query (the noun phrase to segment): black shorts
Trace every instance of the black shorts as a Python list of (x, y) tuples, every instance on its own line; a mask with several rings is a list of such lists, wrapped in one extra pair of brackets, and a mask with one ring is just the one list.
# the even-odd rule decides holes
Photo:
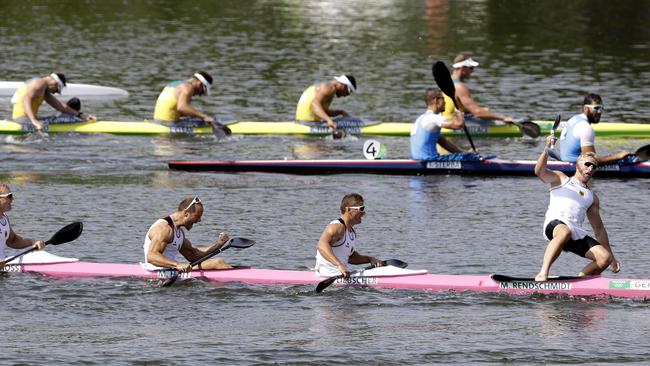
[[(588, 235), (583, 238), (578, 240), (569, 239), (569, 240), (563, 247), (563, 251), (568, 251), (576, 254), (582, 257), (586, 257), (586, 254), (588, 250), (595, 246), (600, 245), (598, 241)], [(551, 241), (553, 237), (553, 232), (555, 227), (560, 224), (566, 225), (562, 221), (555, 219), (550, 222), (546, 227), (544, 232), (546, 237)]]

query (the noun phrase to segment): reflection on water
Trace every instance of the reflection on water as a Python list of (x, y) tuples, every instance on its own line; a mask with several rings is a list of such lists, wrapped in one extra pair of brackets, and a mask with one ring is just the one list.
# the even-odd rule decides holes
[(540, 325), (539, 330), (539, 335), (543, 338), (554, 341), (569, 334), (577, 333), (580, 337), (584, 337), (594, 333), (598, 329), (603, 327), (607, 312), (603, 305), (607, 303), (604, 301), (592, 300), (587, 303), (579, 304), (569, 307), (565, 306), (564, 301), (543, 302), (536, 306), (535, 311), (538, 317)]
[[(213, 96), (193, 99), (193, 104), (211, 114), (236, 116), (240, 120), (291, 121), (298, 98), (306, 86), (344, 72), (356, 75), (360, 92), (335, 103), (356, 115), (387, 121), (412, 121), (423, 111), (422, 92), (433, 84), (430, 66), (436, 60), (450, 61), (457, 52), (471, 52), (480, 63), (468, 85), (478, 102), (512, 115), (549, 118), (576, 114), (585, 92), (601, 93), (608, 108), (603, 120), (647, 121), (650, 114), (648, 2), (591, 0), (533, 2), (521, 0), (496, 1), (284, 0), (280, 1), (236, 0), (179, 2), (171, 0), (57, 2), (0, 1), (3, 24), (0, 28), (0, 79), (21, 80), (55, 71), (65, 72), (71, 82), (118, 86), (131, 92), (129, 99), (83, 101), (84, 109), (113, 120), (139, 120), (151, 117), (157, 95), (165, 84), (203, 68), (216, 76)], [(258, 244), (249, 250), (227, 252), (223, 256), (233, 263), (274, 268), (302, 268), (313, 261), (315, 243), (325, 224), (338, 215), (339, 198), (353, 190), (363, 195), (370, 210), (359, 228), (359, 250), (386, 258), (398, 258), (434, 273), (531, 275), (537, 270), (546, 243), (540, 233), (548, 195), (547, 187), (534, 178), (416, 177), (354, 175), (304, 176), (261, 174), (221, 174), (172, 172), (167, 169), (168, 160), (228, 160), (301, 158), (360, 159), (365, 139), (306, 138), (290, 136), (235, 136), (217, 142), (214, 136), (166, 137), (54, 134), (47, 136), (0, 136), (0, 180), (9, 182), (19, 198), (9, 218), (19, 231), (34, 237), (49, 237), (54, 229), (74, 220), (84, 221), (84, 235), (77, 241), (51, 249), (58, 255), (97, 261), (130, 263), (141, 260), (143, 235), (157, 216), (172, 212), (180, 197), (198, 194), (207, 206), (202, 223), (191, 232), (192, 242), (209, 244), (220, 230), (256, 239)], [(240, 285), (214, 286), (195, 281), (163, 290), (134, 281), (54, 281), (37, 276), (1, 276), (4, 362), (17, 364), (70, 363), (113, 364), (116, 359), (139, 363), (305, 364), (333, 362), (357, 364), (507, 363), (535, 364), (556, 360), (578, 363), (646, 363), (650, 309), (645, 303), (528, 297), (336, 288), (321, 296), (280, 287)], [(650, 278), (650, 248), (641, 240), (647, 237), (648, 180), (596, 180), (603, 219), (624, 273), (609, 276)], [(480, 150), (513, 159), (536, 159), (544, 139), (475, 139)], [(597, 140), (598, 152), (638, 149), (646, 140)], [(409, 156), (408, 138), (375, 138), (388, 147), (390, 159)], [(573, 273), (584, 264), (581, 258), (562, 255), (554, 265), (556, 273)], [(0, 100), (0, 118), (12, 113), (8, 98)]]

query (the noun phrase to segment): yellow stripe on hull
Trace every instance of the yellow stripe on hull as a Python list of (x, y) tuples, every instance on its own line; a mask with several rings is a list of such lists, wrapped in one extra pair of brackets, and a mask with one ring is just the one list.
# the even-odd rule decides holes
[[(213, 134), (211, 127), (190, 128), (182, 127), (170, 127), (148, 122), (99, 121), (89, 122), (54, 124), (50, 124), (48, 132), (53, 133), (102, 133), (120, 135), (140, 135)], [(240, 121), (228, 125), (234, 134), (263, 135), (301, 135), (324, 136), (332, 133), (324, 124), (318, 127), (313, 127), (288, 121), (284, 122), (268, 122)], [(618, 123), (601, 123), (593, 125), (597, 136), (604, 137), (608, 136), (613, 137), (644, 138), (650, 137), (650, 124)], [(354, 134), (382, 136), (409, 136), (413, 123), (403, 122), (384, 122), (356, 128), (348, 128), (348, 133)], [(520, 137), (521, 133), (516, 126), (509, 125), (481, 126), (468, 124), (469, 132), (476, 137)], [(12, 121), (0, 120), (0, 134), (25, 134), (34, 130)], [(552, 125), (552, 121), (534, 121), (542, 127), (542, 135), (547, 135)], [(465, 134), (462, 130), (453, 130), (443, 129), (442, 135), (461, 137)]]

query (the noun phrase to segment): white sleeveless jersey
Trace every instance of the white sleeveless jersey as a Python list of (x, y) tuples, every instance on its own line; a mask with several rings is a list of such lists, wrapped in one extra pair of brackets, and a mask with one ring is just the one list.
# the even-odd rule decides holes
[(175, 261), (180, 252), (180, 249), (183, 243), (184, 239), (184, 234), (182, 230), (175, 225), (170, 217), (167, 217), (162, 219), (157, 220), (150, 228), (146, 234), (143, 247), (144, 251), (145, 263), (151, 265), (148, 261), (148, 257), (147, 257), (151, 241), (149, 237), (149, 233), (153, 227), (155, 225), (161, 222), (172, 227), (173, 231), (173, 238), (172, 242), (168, 243), (165, 248), (163, 252), (163, 256), (171, 260)]
[(6, 245), (10, 232), (10, 225), (8, 217), (4, 213), (0, 218), (0, 258), (3, 259), (5, 258), (5, 249)]
[(594, 199), (593, 192), (587, 187), (573, 178), (569, 178), (559, 186), (550, 189), (550, 200), (544, 223), (543, 230), (544, 231), (549, 222), (556, 219), (561, 221), (569, 227), (572, 233), (572, 240), (578, 240), (583, 238), (588, 234), (582, 226), (586, 217), (586, 213), (593, 203)]
[[(356, 236), (355, 232), (346, 228), (343, 237), (332, 245), (332, 249), (334, 254), (342, 264), (343, 263), (347, 269), (349, 257), (354, 251), (356, 240)], [(315, 269), (317, 273), (323, 276), (333, 276), (341, 274), (338, 267), (325, 259), (317, 249), (316, 258), (316, 264)], [(344, 225), (339, 218), (329, 223), (329, 225)]]

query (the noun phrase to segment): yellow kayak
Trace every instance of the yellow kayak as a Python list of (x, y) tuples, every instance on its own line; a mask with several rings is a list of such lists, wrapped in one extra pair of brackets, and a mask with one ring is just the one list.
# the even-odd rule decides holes
[[(119, 135), (180, 135), (213, 134), (212, 127), (170, 127), (146, 121), (137, 122), (115, 121), (88, 122), (49, 124), (48, 133), (101, 133)], [(279, 122), (237, 121), (227, 124), (233, 134), (260, 135), (292, 135), (323, 136), (330, 135), (332, 131), (323, 124), (308, 125), (291, 121)], [(617, 137), (640, 138), (650, 137), (650, 124), (610, 122), (603, 122), (592, 125), (599, 137)], [(413, 124), (409, 122), (378, 122), (345, 128), (348, 134), (357, 135), (396, 136), (409, 136)], [(479, 125), (467, 123), (469, 131), (474, 137), (518, 137), (522, 136), (518, 127), (511, 125)], [(34, 131), (33, 127), (6, 120), (0, 120), (0, 134), (22, 135)], [(540, 125), (542, 135), (548, 135), (553, 121), (533, 121)], [(451, 130), (443, 129), (442, 134), (446, 136), (463, 136), (464, 132), (460, 130)]]

